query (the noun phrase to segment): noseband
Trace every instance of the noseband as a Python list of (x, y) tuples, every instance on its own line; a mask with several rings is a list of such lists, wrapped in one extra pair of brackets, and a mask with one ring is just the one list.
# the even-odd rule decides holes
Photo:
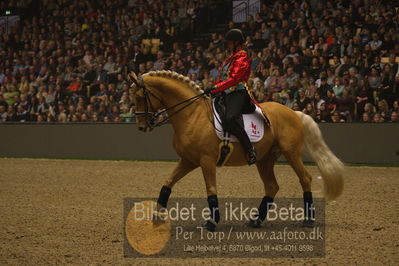
[(134, 113), (136, 117), (139, 116), (145, 116), (145, 130), (150, 129), (152, 129), (158, 125), (157, 121), (159, 117), (165, 111), (155, 112), (155, 109), (152, 104), (150, 95), (154, 97), (162, 104), (162, 101), (159, 96), (158, 96), (149, 90), (146, 86), (141, 76), (137, 77), (138, 83), (138, 84), (135, 83), (131, 84), (131, 88), (134, 84), (136, 84), (138, 88), (143, 90), (144, 100), (144, 111), (140, 112), (135, 111)]

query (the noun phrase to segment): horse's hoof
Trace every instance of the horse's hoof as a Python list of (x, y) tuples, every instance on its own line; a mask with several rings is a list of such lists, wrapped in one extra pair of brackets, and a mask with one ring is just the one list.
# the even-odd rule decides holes
[(209, 220), (208, 220), (204, 222), (203, 227), (204, 228), (211, 232), (214, 232), (216, 229), (216, 224)]
[(305, 219), (303, 222), (303, 226), (306, 227), (313, 228), (314, 226), (314, 220), (309, 219)]
[(262, 223), (262, 222), (259, 218), (255, 220), (254, 219), (250, 219), (246, 224), (248, 227), (255, 228), (260, 228)]
[(161, 215), (159, 212), (154, 212), (152, 218), (153, 225), (158, 226), (164, 224), (166, 221), (166, 217)]

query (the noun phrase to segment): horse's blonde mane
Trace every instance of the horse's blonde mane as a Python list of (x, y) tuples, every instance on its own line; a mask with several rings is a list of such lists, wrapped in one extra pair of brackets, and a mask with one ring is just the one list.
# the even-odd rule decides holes
[(202, 92), (202, 89), (194, 82), (189, 78), (183, 75), (173, 71), (165, 70), (161, 70), (159, 71), (151, 71), (147, 73), (142, 75), (143, 77), (147, 75), (154, 77), (161, 77), (170, 79), (182, 82), (183, 83), (193, 90), (193, 92), (197, 94)]

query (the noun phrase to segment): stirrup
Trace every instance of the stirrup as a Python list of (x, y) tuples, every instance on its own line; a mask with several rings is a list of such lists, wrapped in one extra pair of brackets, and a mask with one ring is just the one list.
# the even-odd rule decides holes
[(248, 165), (251, 165), (256, 163), (256, 152), (254, 147), (251, 148), (251, 149), (247, 151), (247, 159)]

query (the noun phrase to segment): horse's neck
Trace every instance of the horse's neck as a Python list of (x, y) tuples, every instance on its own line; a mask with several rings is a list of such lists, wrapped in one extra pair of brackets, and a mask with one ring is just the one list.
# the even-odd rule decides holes
[[(186, 122), (193, 119), (197, 116), (201, 114), (204, 108), (203, 99), (197, 99), (183, 103), (181, 103), (197, 95), (189, 88), (181, 88), (185, 85), (177, 81), (170, 81), (169, 81), (159, 85), (156, 89), (160, 96), (167, 113), (170, 118), (170, 121), (176, 132), (181, 132), (185, 130), (190, 123)], [(170, 108), (174, 106), (177, 107)]]

